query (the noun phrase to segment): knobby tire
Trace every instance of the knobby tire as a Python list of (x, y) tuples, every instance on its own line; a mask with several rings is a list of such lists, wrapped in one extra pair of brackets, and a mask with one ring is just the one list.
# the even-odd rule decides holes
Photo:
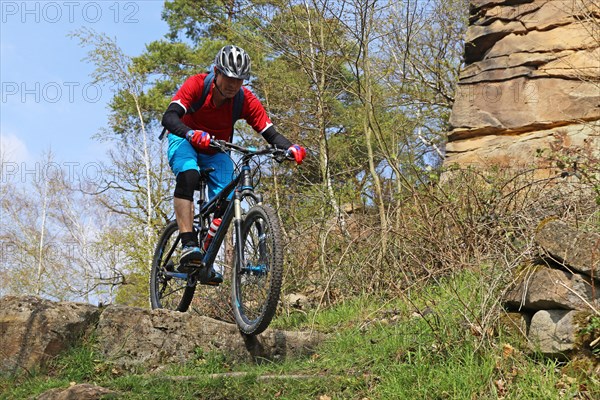
[(255, 205), (247, 213), (242, 224), (242, 241), (235, 246), (242, 246), (246, 265), (239, 265), (238, 254), (238, 249), (235, 250), (234, 268), (232, 268), (232, 305), (234, 317), (241, 332), (248, 335), (257, 335), (263, 332), (269, 325), (276, 311), (279, 300), (282, 282), (283, 270), (283, 260), (282, 231), (276, 213), (269, 205)]
[[(154, 254), (151, 270), (149, 286), (150, 290), (150, 300), (152, 309), (163, 308), (176, 311), (186, 312), (194, 296), (195, 286), (188, 286), (185, 280), (165, 276), (165, 267), (169, 260), (163, 259), (173, 244), (177, 239), (179, 235), (177, 221), (171, 221), (164, 229), (158, 241)], [(172, 262), (172, 267), (177, 268), (179, 260), (179, 254), (182, 248), (178, 243), (177, 247), (171, 256)]]

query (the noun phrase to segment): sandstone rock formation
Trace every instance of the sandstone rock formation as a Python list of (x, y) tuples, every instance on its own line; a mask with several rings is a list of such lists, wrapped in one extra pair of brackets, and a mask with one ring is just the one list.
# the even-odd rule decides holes
[(85, 335), (95, 335), (97, 351), (105, 356), (105, 361), (123, 368), (140, 365), (152, 368), (165, 364), (185, 362), (194, 358), (200, 353), (219, 352), (232, 362), (239, 361), (281, 360), (291, 357), (311, 354), (318, 344), (324, 340), (324, 335), (317, 332), (291, 332), (269, 329), (256, 337), (244, 337), (234, 325), (188, 313), (181, 313), (164, 310), (150, 310), (132, 307), (110, 306), (104, 309), (87, 304), (64, 302), (57, 303), (31, 296), (25, 297), (8, 296), (0, 299), (0, 337), (4, 340), (0, 352), (0, 371), (13, 374), (41, 367), (65, 350), (78, 344)]
[(283, 360), (289, 357), (311, 354), (316, 345), (324, 340), (324, 335), (317, 332), (288, 332), (271, 329), (256, 337), (243, 337), (235, 325), (188, 313), (181, 313), (164, 310), (149, 310), (138, 308), (116, 306), (107, 308), (101, 315), (96, 332), (100, 348), (106, 360), (125, 368), (137, 365), (155, 367), (163, 364), (185, 362), (194, 358), (199, 353), (220, 352), (233, 361)]
[(535, 264), (525, 266), (515, 278), (515, 282), (507, 291), (503, 298), (503, 304), (510, 312), (504, 324), (513, 326), (528, 338), (531, 347), (547, 355), (562, 357), (590, 345), (582, 340), (581, 331), (590, 321), (590, 316), (596, 315), (594, 310), (600, 309), (600, 282), (598, 274), (600, 267), (600, 235), (593, 232), (582, 232), (557, 219), (540, 224), (535, 240), (542, 250), (542, 258)]
[(486, 165), (491, 163), (502, 165), (531, 164), (537, 149), (547, 148), (557, 134), (566, 137), (570, 145), (600, 149), (600, 7), (595, 0), (470, 0), (470, 25), (466, 34), (465, 57), (466, 66), (460, 75), (450, 122), (452, 129), (448, 137), (446, 164), (473, 164)]
[(15, 297), (10, 296), (0, 299), (0, 336), (2, 343), (0, 350), (0, 371), (15, 373), (39, 367), (70, 347), (92, 328), (98, 320), (100, 313), (98, 308), (88, 304), (70, 303), (57, 303), (31, 296), (27, 297)]

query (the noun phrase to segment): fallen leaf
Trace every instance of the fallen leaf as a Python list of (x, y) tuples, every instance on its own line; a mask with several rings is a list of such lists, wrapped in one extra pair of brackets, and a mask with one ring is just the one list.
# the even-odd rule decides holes
[(504, 344), (503, 346), (503, 350), (502, 355), (503, 353), (503, 358), (506, 359), (510, 357), (514, 352), (515, 351), (514, 347), (509, 344)]

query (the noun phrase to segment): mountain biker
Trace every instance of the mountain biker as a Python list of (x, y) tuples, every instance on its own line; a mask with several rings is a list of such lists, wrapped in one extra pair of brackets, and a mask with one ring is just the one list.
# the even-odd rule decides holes
[[(230, 155), (210, 149), (210, 138), (231, 141), (233, 133), (233, 100), (239, 90), (243, 90), (243, 101), (240, 118), (244, 120), (270, 144), (282, 149), (287, 149), (287, 155), (301, 165), (307, 151), (302, 146), (294, 144), (276, 130), (258, 98), (243, 85), (244, 80), (249, 79), (251, 64), (249, 56), (242, 48), (232, 45), (228, 45), (220, 49), (215, 58), (214, 67), (214, 79), (203, 104), (192, 113), (190, 107), (201, 98), (207, 74), (200, 74), (189, 77), (174, 96), (162, 119), (162, 125), (169, 131), (168, 156), (170, 166), (176, 177), (176, 184), (174, 192), (174, 207), (182, 244), (180, 267), (196, 263), (204, 256), (198, 242), (197, 234), (193, 232), (193, 195), (200, 178), (199, 169), (215, 168), (209, 176), (208, 185), (208, 195), (209, 199), (215, 196), (231, 181), (234, 169)], [(213, 279), (210, 283), (217, 284), (222, 282), (222, 275), (212, 270)], [(214, 215), (215, 220), (221, 215)]]

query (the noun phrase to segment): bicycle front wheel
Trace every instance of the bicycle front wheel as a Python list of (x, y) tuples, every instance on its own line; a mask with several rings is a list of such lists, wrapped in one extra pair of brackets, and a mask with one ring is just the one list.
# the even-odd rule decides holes
[[(241, 241), (236, 246), (234, 265), (232, 269), (232, 306), (235, 319), (240, 330), (247, 335), (256, 335), (264, 331), (270, 323), (276, 311), (281, 289), (283, 270), (283, 250), (281, 240), (281, 228), (275, 212), (271, 207), (264, 205), (255, 205), (248, 211), (242, 224)], [(238, 246), (242, 246), (243, 260), (239, 260), (239, 250)]]
[(166, 226), (161, 235), (155, 250), (151, 270), (149, 286), (150, 288), (150, 300), (152, 309), (163, 308), (176, 311), (186, 312), (194, 295), (195, 285), (189, 286), (186, 279), (179, 278), (174, 274), (179, 263), (181, 250), (178, 227), (176, 221), (172, 221)]

